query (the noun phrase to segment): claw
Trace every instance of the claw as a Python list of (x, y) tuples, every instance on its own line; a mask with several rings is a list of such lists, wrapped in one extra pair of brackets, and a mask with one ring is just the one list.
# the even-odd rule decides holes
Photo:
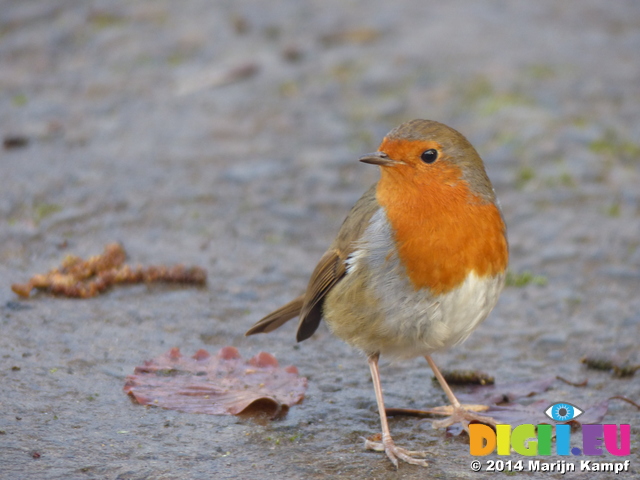
[(434, 420), (432, 423), (433, 428), (445, 428), (456, 423), (460, 423), (465, 431), (469, 433), (468, 425), (471, 421), (482, 423), (490, 426), (495, 427), (496, 423), (494, 419), (490, 417), (481, 415), (467, 410), (461, 407), (454, 407), (452, 415), (441, 420)]
[(422, 459), (427, 456), (427, 452), (421, 451), (412, 451), (396, 446), (391, 437), (384, 437), (382, 442), (378, 442), (372, 441), (366, 438), (362, 437), (365, 442), (365, 448), (370, 450), (379, 451), (384, 451), (397, 470), (398, 466), (398, 459), (410, 464), (426, 467), (428, 465), (428, 461)]

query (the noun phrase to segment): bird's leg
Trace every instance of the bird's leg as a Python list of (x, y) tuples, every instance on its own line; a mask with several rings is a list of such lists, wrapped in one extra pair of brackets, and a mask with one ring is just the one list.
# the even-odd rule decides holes
[(462, 406), (454, 394), (430, 355), (426, 355), (425, 358), (431, 368), (449, 400), (453, 408), (452, 415), (442, 420), (437, 420), (432, 422), (433, 428), (445, 428), (456, 423), (460, 422), (467, 433), (469, 432), (468, 424), (472, 421), (490, 425), (495, 427), (496, 423), (494, 419), (490, 417), (481, 415), (467, 410)]
[(427, 452), (410, 451), (395, 445), (391, 436), (386, 415), (380, 379), (378, 364), (379, 353), (368, 356), (368, 362), (371, 372), (382, 429), (382, 442), (375, 442), (365, 439), (365, 448), (377, 451), (384, 451), (396, 468), (398, 468), (398, 458), (408, 463), (423, 466), (428, 466), (427, 462), (421, 458), (413, 458), (416, 457), (425, 457)]

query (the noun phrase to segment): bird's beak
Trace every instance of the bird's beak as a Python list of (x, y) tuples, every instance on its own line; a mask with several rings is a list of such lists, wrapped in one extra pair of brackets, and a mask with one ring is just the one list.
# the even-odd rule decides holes
[(359, 158), (359, 161), (370, 164), (381, 166), (391, 166), (396, 165), (401, 163), (390, 158), (386, 153), (379, 151), (367, 154)]

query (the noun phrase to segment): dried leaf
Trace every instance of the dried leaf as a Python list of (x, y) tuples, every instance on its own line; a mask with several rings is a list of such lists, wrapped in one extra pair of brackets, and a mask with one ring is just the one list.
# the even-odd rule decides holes
[(545, 399), (540, 399), (528, 405), (513, 404), (503, 405), (492, 405), (486, 413), (494, 419), (499, 424), (508, 424), (512, 425), (529, 424), (537, 425), (540, 424), (551, 424), (552, 422), (544, 413), (545, 409), (553, 403)]
[[(514, 425), (525, 424), (554, 424), (562, 422), (553, 422), (544, 414), (544, 410), (554, 402), (545, 399), (541, 399), (527, 406), (513, 404), (502, 406), (493, 406), (488, 410), (487, 414), (495, 419), (497, 423)], [(610, 399), (605, 400), (585, 408), (584, 411), (577, 419), (566, 422), (574, 428), (579, 428), (583, 424), (601, 424), (608, 410)]]
[(243, 360), (236, 347), (225, 347), (213, 356), (203, 349), (190, 358), (182, 356), (179, 349), (175, 348), (135, 369), (134, 375), (128, 376), (124, 391), (133, 397), (138, 403), (191, 413), (201, 413), (217, 415), (231, 415), (264, 413), (273, 418), (285, 415), (289, 407), (302, 401), (307, 385), (307, 379), (299, 376), (296, 367), (280, 368), (276, 359), (270, 353), (262, 352), (247, 361)]
[(579, 416), (576, 420), (572, 420), (568, 422), (574, 426), (585, 424), (597, 424), (601, 423), (608, 410), (609, 403), (609, 399), (606, 399), (598, 403), (590, 406), (583, 409), (584, 413)]
[[(561, 377), (551, 378), (552, 377), (539, 380), (502, 385), (480, 386), (472, 388), (470, 392), (456, 394), (459, 400), (473, 403), (461, 405), (468, 411), (481, 412), (485, 415), (491, 417), (498, 424), (520, 425), (525, 424), (537, 425), (542, 424), (556, 424), (544, 412), (553, 403), (558, 400), (539, 399), (527, 405), (511, 403), (520, 398), (529, 397), (547, 391), (556, 379), (577, 386), (586, 386), (586, 381), (579, 384), (574, 384)], [(601, 424), (608, 410), (609, 402), (614, 399), (622, 400), (634, 406), (640, 410), (640, 405), (625, 397), (615, 396), (585, 408), (583, 413), (576, 419), (566, 422), (574, 428), (579, 428), (584, 424)], [(448, 405), (424, 410), (393, 408), (386, 409), (387, 416), (402, 415), (420, 417), (430, 417), (436, 415), (448, 416), (452, 414), (452, 406)], [(460, 424), (454, 424), (447, 427), (446, 432), (448, 436), (459, 436), (464, 430)]]
[(520, 382), (503, 385), (479, 386), (474, 388), (468, 393), (461, 393), (457, 395), (461, 402), (480, 404), (494, 404), (510, 403), (517, 399), (524, 397), (529, 397), (547, 390), (552, 386), (555, 381), (555, 377), (525, 382)]

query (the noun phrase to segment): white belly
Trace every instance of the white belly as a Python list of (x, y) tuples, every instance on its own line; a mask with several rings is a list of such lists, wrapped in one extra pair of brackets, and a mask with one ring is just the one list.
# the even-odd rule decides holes
[(470, 334), (488, 315), (495, 305), (504, 283), (504, 276), (480, 278), (472, 271), (460, 287), (436, 297), (426, 289), (415, 290), (409, 281), (403, 266), (395, 252), (389, 249), (392, 233), (382, 208), (372, 218), (358, 248), (348, 261), (347, 275), (335, 288), (338, 301), (342, 291), (348, 292), (353, 285), (366, 288), (368, 292), (366, 305), (362, 299), (359, 306), (352, 295), (344, 294), (344, 301), (352, 301), (354, 309), (359, 309), (362, 316), (368, 316), (370, 320), (354, 318), (362, 332), (347, 331), (327, 316), (327, 321), (336, 334), (367, 353), (379, 352), (383, 355), (399, 358), (410, 358), (424, 355), (453, 346), (465, 340)]
[(392, 300), (387, 294), (382, 302), (387, 308), (384, 325), (390, 336), (398, 338), (394, 345), (390, 345), (380, 353), (398, 358), (411, 358), (416, 356), (430, 354), (436, 351), (445, 349), (460, 343), (467, 339), (472, 332), (488, 315), (495, 306), (503, 284), (503, 278), (479, 278), (472, 272), (460, 287), (445, 294), (435, 297), (425, 295), (423, 291), (414, 291), (405, 297), (402, 308), (393, 308)]

